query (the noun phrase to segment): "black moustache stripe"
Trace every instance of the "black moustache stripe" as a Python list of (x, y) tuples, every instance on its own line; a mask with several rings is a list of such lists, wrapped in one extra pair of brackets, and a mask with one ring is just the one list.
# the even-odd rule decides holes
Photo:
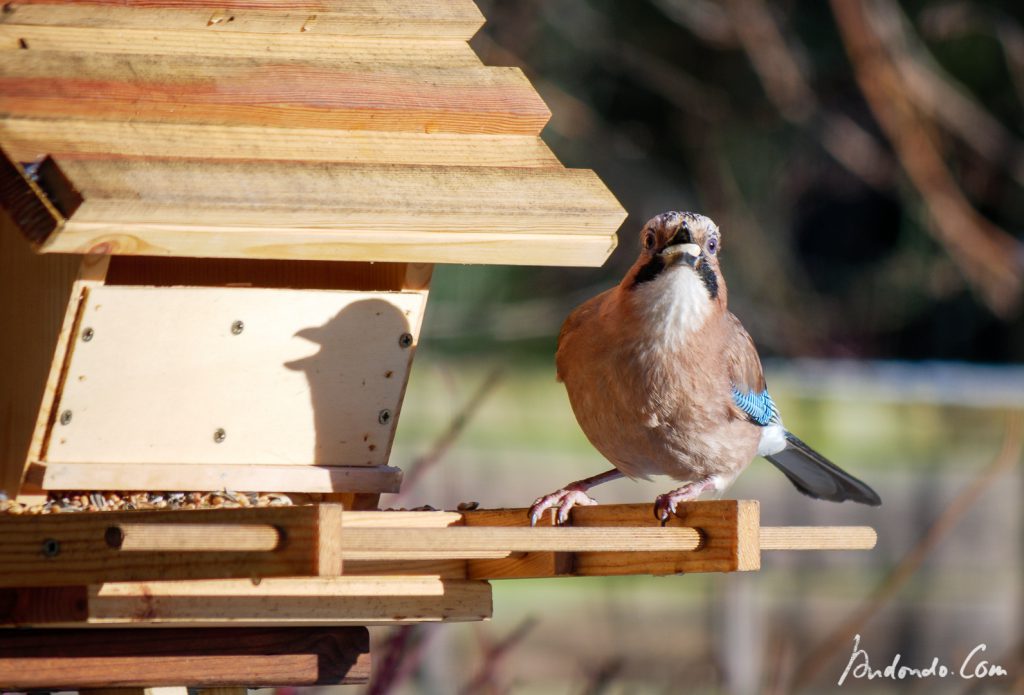
[(705, 260), (700, 263), (699, 275), (710, 296), (713, 300), (717, 298), (719, 289), (717, 277), (709, 262)]
[(640, 268), (635, 277), (630, 289), (634, 289), (641, 284), (654, 280), (665, 270), (666, 266), (663, 258), (659, 255), (653, 255), (647, 263)]

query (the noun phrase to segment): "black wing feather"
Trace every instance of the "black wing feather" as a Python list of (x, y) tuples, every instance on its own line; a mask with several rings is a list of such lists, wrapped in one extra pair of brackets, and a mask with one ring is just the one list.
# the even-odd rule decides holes
[(766, 458), (784, 473), (800, 492), (817, 499), (839, 502), (848, 500), (876, 507), (882, 503), (879, 495), (865, 483), (845, 472), (792, 434), (786, 432), (787, 445), (785, 449)]

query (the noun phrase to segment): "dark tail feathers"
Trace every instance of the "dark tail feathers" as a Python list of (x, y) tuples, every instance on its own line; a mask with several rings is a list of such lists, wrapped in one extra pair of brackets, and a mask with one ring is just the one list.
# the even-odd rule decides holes
[(791, 433), (786, 432), (787, 445), (785, 449), (766, 458), (784, 473), (800, 492), (817, 499), (839, 502), (848, 500), (876, 507), (882, 503), (877, 493), (866, 484), (842, 470)]

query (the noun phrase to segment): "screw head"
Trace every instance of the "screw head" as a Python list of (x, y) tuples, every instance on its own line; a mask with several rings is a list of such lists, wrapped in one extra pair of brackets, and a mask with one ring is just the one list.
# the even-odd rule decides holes
[(119, 549), (122, 547), (124, 540), (124, 532), (119, 526), (111, 526), (106, 529), (104, 536), (105, 542), (108, 547), (115, 549)]
[(412, 346), (413, 342), (413, 336), (409, 333), (403, 333), (399, 338), (399, 343), (400, 347), (404, 348), (408, 348)]
[(213, 439), (215, 443), (222, 443), (226, 438), (226, 431), (222, 428), (218, 428), (213, 435)]
[(55, 557), (60, 554), (60, 543), (55, 539), (49, 538), (42, 541), (41, 550), (42, 554), (46, 557)]
[(243, 331), (245, 326), (243, 321), (237, 320), (232, 323), (231, 328), (232, 334), (237, 335), (241, 334)]
[(59, 420), (61, 425), (68, 425), (72, 420), (72, 411), (68, 410), (64, 410), (60, 415)]
[(94, 331), (91, 327), (87, 327), (82, 331), (81, 338), (84, 342), (88, 342), (92, 340), (94, 336)]
[(379, 412), (378, 421), (381, 425), (385, 425), (389, 424), (392, 418), (392, 414), (390, 410), (384, 409)]

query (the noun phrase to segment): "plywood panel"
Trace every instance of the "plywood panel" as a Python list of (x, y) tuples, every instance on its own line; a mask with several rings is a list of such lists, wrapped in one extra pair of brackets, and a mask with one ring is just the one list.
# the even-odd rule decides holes
[(430, 2), (415, 0), (315, 0), (311, 1), (277, 0), (229, 0), (218, 2), (204, 2), (200, 0), (151, 0), (130, 5), (120, 0), (20, 0), (9, 5), (4, 17), (4, 22), (31, 25), (74, 26), (148, 29), (156, 26), (171, 31), (181, 29), (205, 29), (212, 34), (224, 34), (252, 32), (289, 34), (297, 37), (310, 33), (351, 36), (409, 38), (428, 36), (446, 39), (469, 39), (483, 23), (483, 17), (472, 0), (434, 0)]
[(551, 114), (520, 70), (509, 67), (438, 67), (432, 64), (401, 66), (354, 62), (257, 61), (244, 57), (68, 53), (24, 50), (6, 52), (0, 66), (0, 111), (18, 116), (276, 126), (424, 132), (538, 134)]
[(107, 122), (78, 119), (55, 119), (7, 118), (0, 121), (0, 140), (11, 155), (20, 161), (32, 161), (48, 153), (64, 160), (99, 154), (112, 159), (131, 157), (303, 161), (315, 161), (381, 164), (534, 167), (562, 167), (554, 155), (539, 137), (528, 135), (506, 135), (356, 131), (302, 128), (140, 122), (132, 120)]
[[(417, 326), (424, 302), (422, 293), (369, 293), (227, 288), (153, 288), (123, 286), (95, 288), (88, 296), (57, 411), (70, 413), (67, 424), (56, 424), (44, 460), (69, 463), (149, 463), (383, 465), (388, 459), (402, 385), (411, 359), (411, 346), (402, 346), (400, 337)], [(241, 333), (232, 332), (236, 321), (243, 321)], [(91, 340), (82, 339), (91, 328)]]

